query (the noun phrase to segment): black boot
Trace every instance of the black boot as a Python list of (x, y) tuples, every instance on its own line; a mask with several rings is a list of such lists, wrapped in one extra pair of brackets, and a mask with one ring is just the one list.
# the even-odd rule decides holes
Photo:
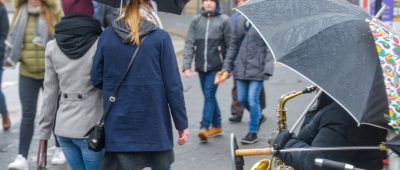
[(252, 144), (257, 142), (258, 140), (257, 134), (255, 133), (248, 133), (241, 141), (241, 143), (246, 144)]
[(235, 123), (241, 122), (242, 116), (237, 115), (233, 114), (229, 119), (230, 122)]

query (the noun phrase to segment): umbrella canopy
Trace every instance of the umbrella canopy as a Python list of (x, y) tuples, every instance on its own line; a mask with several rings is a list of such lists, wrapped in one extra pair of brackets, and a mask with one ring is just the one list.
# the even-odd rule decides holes
[(385, 87), (373, 36), (366, 20), (372, 18), (357, 6), (351, 4), (344, 0), (253, 0), (236, 9), (247, 18), (261, 35), (271, 51), (276, 61), (290, 68), (318, 86), (348, 111), (358, 123), (367, 124), (384, 128), (388, 128), (388, 118), (384, 116), (388, 111), (388, 104), (386, 98)]
[[(191, 1), (189, 0), (155, 0), (156, 4), (157, 2), (158, 11), (176, 14), (178, 14), (180, 15), (187, 2)], [(124, 4), (129, 0), (95, 0), (95, 1), (109, 5), (113, 7), (118, 8), (122, 5), (120, 4)]]
[(383, 72), (384, 81), (386, 86), (387, 100), (389, 104), (389, 112), (390, 124), (396, 131), (400, 131), (400, 79), (399, 81), (400, 73), (400, 35), (391, 27), (386, 25), (382, 22), (378, 20), (374, 19), (370, 23), (370, 28), (374, 37), (379, 58)]
[(395, 136), (393, 139), (392, 139), (389, 141), (384, 143), (384, 145), (388, 147), (394, 152), (398, 155), (400, 156), (400, 135)]

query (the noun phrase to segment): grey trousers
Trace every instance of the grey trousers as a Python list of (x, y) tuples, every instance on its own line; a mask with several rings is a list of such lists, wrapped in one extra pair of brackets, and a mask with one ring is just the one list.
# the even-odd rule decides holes
[(28, 154), (32, 138), (34, 131), (34, 123), (36, 115), (37, 110), (37, 106), (38, 96), (41, 88), (43, 90), (43, 80), (34, 79), (20, 75), (19, 80), (19, 93), (22, 109), (22, 119), (20, 129), (19, 144), (19, 148), (18, 153), (22, 155), (26, 158), (28, 158)]

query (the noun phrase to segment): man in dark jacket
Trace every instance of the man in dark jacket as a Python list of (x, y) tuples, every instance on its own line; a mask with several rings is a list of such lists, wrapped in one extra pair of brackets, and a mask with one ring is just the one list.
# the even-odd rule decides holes
[(200, 130), (198, 136), (202, 141), (206, 141), (208, 137), (210, 137), (222, 134), (221, 115), (219, 107), (216, 98), (217, 85), (214, 84), (214, 79), (217, 72), (221, 70), (225, 54), (225, 52), (229, 45), (230, 35), (230, 24), (229, 17), (221, 13), (221, 9), (218, 0), (203, 0), (203, 5), (202, 12), (194, 17), (191, 23), (185, 44), (183, 67), (184, 72), (186, 77), (190, 77), (191, 73), (191, 64), (194, 57), (195, 61), (195, 69), (199, 74), (201, 85), (205, 99)]
[[(237, 94), (236, 80), (234, 80), (234, 83), (231, 94), (232, 95), (231, 112), (232, 116), (228, 120), (233, 123), (241, 122), (245, 107), (239, 102)], [(240, 47), (245, 36), (249, 30), (251, 26), (250, 22), (246, 20), (242, 19), (238, 19), (241, 15), (238, 11), (231, 16), (231, 24), (232, 28), (238, 27), (241, 28), (238, 32), (241, 37), (234, 42), (235, 43), (237, 44), (237, 47)], [(261, 111), (266, 108), (266, 104), (265, 93), (264, 88), (262, 88), (260, 96), (260, 103)], [(236, 0), (235, 3), (236, 6), (240, 6), (248, 0)], [(261, 115), (261, 118), (260, 125), (265, 119), (264, 115)], [(236, 35), (231, 35), (232, 37)]]
[[(365, 146), (377, 146), (383, 141), (384, 141), (387, 134), (386, 130), (377, 128), (372, 126), (364, 125), (358, 126), (352, 117), (337, 103), (330, 99), (329, 98), (330, 105), (323, 101), (319, 103), (325, 103), (327, 105), (319, 110), (311, 120), (309, 123), (304, 126), (297, 137), (293, 136), (286, 131), (279, 134), (273, 145), (279, 149), (316, 147)], [(315, 158), (328, 159), (341, 162), (345, 162), (354, 165), (355, 167), (367, 169), (382, 169), (382, 161), (386, 156), (385, 152), (377, 150), (351, 150), (347, 151), (330, 151), (308, 152), (301, 152), (281, 153), (276, 155), (287, 164), (298, 170), (310, 170), (317, 169), (314, 163)]]
[[(216, 82), (219, 83), (223, 82), (226, 77), (219, 75), (232, 75), (236, 81), (238, 99), (246, 108), (250, 113), (249, 133), (241, 140), (242, 143), (251, 144), (258, 141), (257, 133), (258, 133), (260, 123), (263, 117), (261, 113), (260, 102), (260, 94), (263, 86), (263, 82), (273, 75), (274, 67), (274, 60), (266, 44), (254, 27), (251, 27), (244, 16), (238, 16), (236, 25), (233, 28), (229, 49), (228, 49), (226, 58), (224, 61), (223, 70), (218, 75)], [(247, 26), (243, 27), (247, 21)]]

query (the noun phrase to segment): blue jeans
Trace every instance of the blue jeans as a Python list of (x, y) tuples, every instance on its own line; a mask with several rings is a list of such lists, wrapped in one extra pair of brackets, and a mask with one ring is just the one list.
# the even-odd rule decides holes
[(246, 108), (250, 113), (249, 132), (252, 133), (257, 133), (258, 131), (259, 125), (259, 121), (261, 117), (260, 98), (260, 93), (263, 86), (263, 80), (237, 80), (237, 87), (238, 99)]
[(221, 113), (216, 99), (217, 85), (214, 84), (214, 80), (217, 72), (215, 71), (210, 71), (208, 72), (199, 72), (199, 76), (202, 90), (204, 97), (204, 103), (202, 119), (200, 123), (201, 124), (201, 128), (209, 129), (211, 124), (214, 128), (221, 128)]
[(88, 146), (87, 139), (66, 138), (66, 137), (57, 136), (57, 138), (66, 158), (68, 163), (70, 166), (72, 170), (99, 170), (100, 168), (101, 162), (104, 156), (104, 152), (95, 152), (88, 149)]
[(4, 94), (3, 94), (1, 85), (2, 83), (2, 79), (3, 71), (4, 71), (1, 67), (0, 69), (0, 114), (8, 113), (5, 99)]

